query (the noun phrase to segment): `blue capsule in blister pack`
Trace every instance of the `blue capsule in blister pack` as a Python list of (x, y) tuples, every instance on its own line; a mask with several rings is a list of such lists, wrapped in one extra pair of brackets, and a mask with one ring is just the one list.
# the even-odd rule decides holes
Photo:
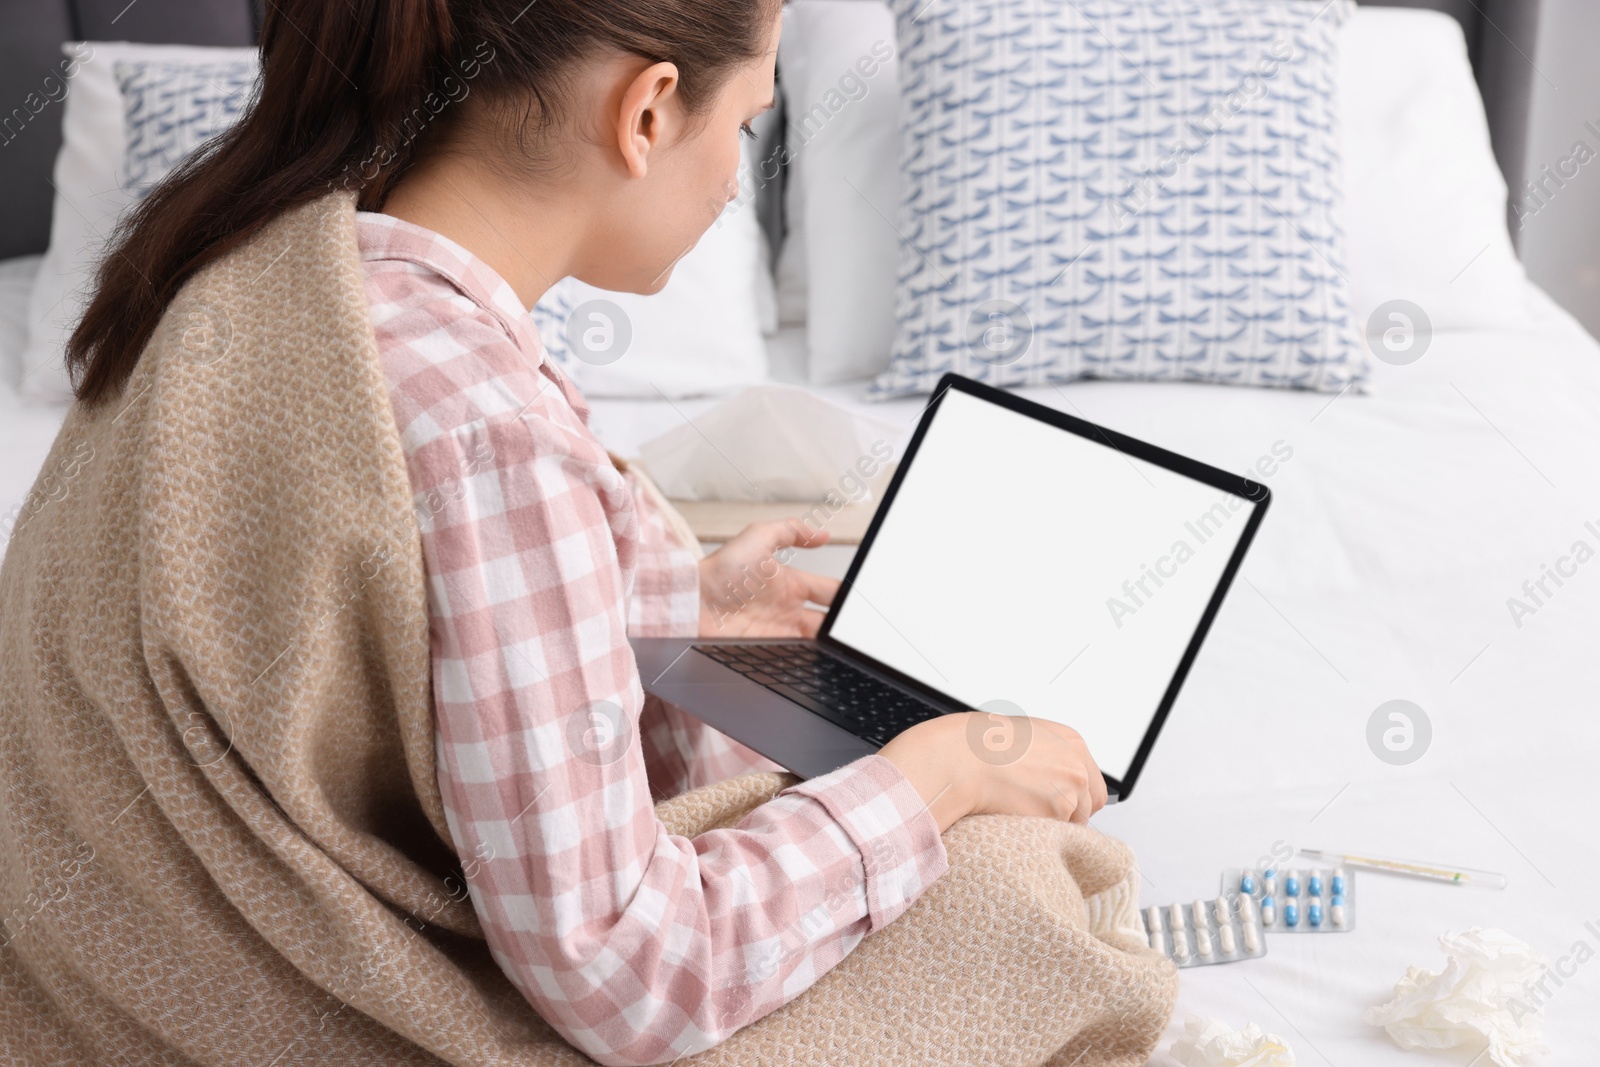
[(1263, 931), (1291, 933), (1345, 932), (1353, 927), (1353, 877), (1345, 868), (1231, 869), (1222, 874), (1222, 891), (1251, 901)]

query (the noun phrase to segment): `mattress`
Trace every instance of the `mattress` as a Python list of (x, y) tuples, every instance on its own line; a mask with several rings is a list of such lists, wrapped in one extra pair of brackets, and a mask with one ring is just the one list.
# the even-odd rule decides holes
[[(1289, 846), (1390, 853), (1507, 872), (1509, 888), (1489, 891), (1358, 874), (1357, 927), (1345, 934), (1269, 937), (1269, 956), (1253, 962), (1184, 971), (1174, 1036), (1189, 1012), (1261, 1026), (1288, 1039), (1302, 1064), (1370, 1065), (1422, 1063), (1361, 1019), (1364, 1008), (1384, 1001), (1408, 965), (1443, 966), (1436, 939), (1445, 930), (1497, 926), (1531, 943), (1559, 968), (1543, 994), (1552, 1064), (1585, 1062), (1600, 1042), (1600, 964), (1586, 962), (1600, 946), (1600, 852), (1592, 827), (1600, 808), (1599, 658), (1592, 653), (1600, 600), (1600, 558), (1571, 562), (1576, 541), (1600, 550), (1600, 495), (1591, 465), (1600, 448), (1600, 345), (1535, 288), (1531, 324), (1522, 332), (1442, 334), (1413, 366), (1377, 365), (1368, 393), (1333, 396), (1188, 384), (1088, 383), (1024, 391), (1030, 398), (1241, 473), (1279, 444), (1293, 453), (1267, 481), (1276, 499), (1131, 799), (1095, 818), (1097, 828), (1127, 840), (1140, 856), (1144, 905), (1215, 896), (1220, 872)], [(60, 423), (61, 409), (26, 407), (8, 384), (0, 396), (0, 508), (20, 504)], [(621, 455), (715, 402), (594, 400), (593, 427)], [(1399, 697), (1420, 705), (1433, 725), (1427, 754), (1405, 767), (1384, 763), (1367, 747), (1367, 721), (1376, 706)], [(921, 409), (917, 399), (867, 405), (860, 384), (818, 389), (825, 397), (910, 430)], [(796, 335), (778, 338), (772, 363), (779, 379), (795, 380)], [(1534, 604), (1525, 590), (1566, 557), (1565, 576)], [(834, 552), (821, 568), (838, 572), (847, 556)], [(1534, 609), (1513, 614), (1510, 597)]]

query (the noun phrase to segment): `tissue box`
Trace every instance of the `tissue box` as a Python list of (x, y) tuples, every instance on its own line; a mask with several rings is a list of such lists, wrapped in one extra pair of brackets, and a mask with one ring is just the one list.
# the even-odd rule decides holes
[(804, 390), (786, 386), (761, 386), (747, 389), (690, 421), (640, 445), (640, 463), (702, 541), (724, 542), (753, 522), (797, 518), (811, 529), (827, 529), (834, 544), (859, 544), (892, 475), (903, 431), (879, 420), (854, 414)]

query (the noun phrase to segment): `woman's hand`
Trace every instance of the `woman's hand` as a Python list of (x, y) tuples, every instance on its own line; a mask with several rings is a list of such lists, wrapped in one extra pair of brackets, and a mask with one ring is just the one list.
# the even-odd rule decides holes
[(880, 750), (880, 754), (894, 762), (923, 798), (942, 831), (967, 814), (1012, 814), (1044, 816), (1083, 824), (1106, 804), (1107, 791), (1103, 776), (1080, 735), (1071, 728), (1049, 720), (975, 711), (941, 716), (918, 724), (898, 735)]
[(831, 604), (840, 582), (788, 566), (796, 548), (816, 547), (829, 541), (828, 532), (811, 530), (799, 519), (754, 523), (700, 562), (701, 609), (699, 631), (700, 637), (816, 637), (825, 613), (805, 607), (808, 601), (825, 607)]

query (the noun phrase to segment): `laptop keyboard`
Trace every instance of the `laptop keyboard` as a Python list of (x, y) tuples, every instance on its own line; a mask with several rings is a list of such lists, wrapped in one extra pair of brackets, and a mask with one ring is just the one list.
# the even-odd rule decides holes
[(734, 644), (693, 646), (705, 655), (853, 733), (880, 746), (910, 726), (941, 714), (937, 708), (881, 681), (845, 660), (831, 655), (812, 644), (786, 643), (782, 644)]

